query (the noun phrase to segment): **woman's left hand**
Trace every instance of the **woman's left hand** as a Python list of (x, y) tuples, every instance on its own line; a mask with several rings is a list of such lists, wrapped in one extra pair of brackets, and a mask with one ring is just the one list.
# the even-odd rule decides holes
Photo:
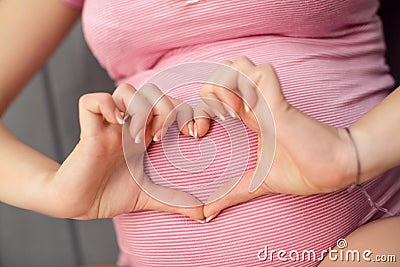
[[(258, 133), (259, 137), (258, 156), (257, 166), (265, 166), (265, 160), (260, 162), (261, 158), (265, 159), (265, 155), (271, 154), (271, 147), (261, 142), (275, 133), (276, 146), (275, 154), (270, 157), (273, 162), (268, 174), (266, 169), (262, 169), (261, 186), (254, 188), (254, 183), (257, 177), (253, 178), (257, 171), (257, 167), (243, 175), (237, 184), (233, 181), (223, 186), (211, 195), (204, 208), (205, 218), (214, 217), (224, 209), (260, 196), (273, 193), (283, 193), (301, 195), (308, 195), (335, 191), (351, 184), (355, 176), (356, 164), (350, 140), (345, 130), (333, 127), (320, 122), (306, 115), (295, 108), (288, 103), (282, 93), (279, 80), (272, 66), (268, 64), (257, 66), (246, 57), (241, 57), (234, 62), (224, 61), (222, 66), (212, 78), (212, 84), (205, 84), (199, 93), (204, 101), (195, 109), (195, 117), (202, 116), (224, 116), (233, 113), (228, 110), (233, 110), (248, 127)], [(207, 132), (210, 122), (209, 118), (196, 118), (194, 126), (200, 138)], [(265, 113), (267, 109), (267, 102), (274, 119)], [(250, 80), (245, 81), (242, 77), (246, 77)], [(270, 128), (274, 125), (275, 129)]]
[[(154, 210), (182, 214), (198, 220), (204, 219), (202, 203), (193, 196), (185, 192), (163, 187), (152, 182), (145, 172), (143, 163), (144, 153), (152, 141), (162, 139), (168, 126), (176, 119), (183, 134), (189, 135), (190, 123), (192, 119), (193, 111), (191, 107), (165, 95), (155, 86), (150, 84), (142, 91), (138, 91), (130, 85), (121, 84), (112, 95), (105, 93), (95, 93), (84, 95), (80, 100), (79, 108), (81, 131), (80, 141), (62, 165), (49, 173), (46, 185), (48, 189), (50, 202), (44, 204), (46, 214), (57, 217), (81, 219), (82, 220), (113, 217), (125, 213), (146, 210)], [(121, 110), (127, 114), (123, 131)], [(123, 139), (127, 145), (122, 146)]]

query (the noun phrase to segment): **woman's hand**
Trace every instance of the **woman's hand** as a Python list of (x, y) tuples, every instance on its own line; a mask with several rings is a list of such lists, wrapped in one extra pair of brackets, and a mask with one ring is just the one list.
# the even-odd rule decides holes
[[(106, 93), (96, 93), (84, 95), (80, 100), (79, 107), (80, 113), (81, 135), (79, 143), (62, 165), (50, 178), (50, 188), (52, 188), (54, 202), (48, 204), (56, 205), (59, 212), (56, 216), (83, 219), (108, 218), (124, 213), (141, 210), (156, 210), (183, 214), (196, 219), (204, 219), (201, 203), (192, 196), (186, 193), (166, 188), (153, 184), (143, 171), (143, 154), (146, 149), (153, 139), (158, 140), (162, 139), (163, 131), (177, 118), (182, 134), (189, 135), (188, 121), (192, 120), (193, 112), (190, 106), (186, 106), (177, 100), (164, 96), (156, 87), (151, 85), (137, 92), (133, 87), (125, 84), (118, 87), (112, 96)], [(122, 129), (123, 117), (120, 112), (125, 112), (129, 114), (128, 118), (130, 138), (127, 142), (132, 142), (131, 148), (128, 152), (131, 170), (135, 176), (135, 182), (128, 169), (124, 157), (122, 146)], [(151, 197), (142, 190), (143, 185), (172, 199), (176, 199), (180, 204), (185, 203), (193, 207), (195, 203), (199, 203), (199, 207), (189, 208), (180, 208), (165, 204)], [(129, 101), (133, 98), (134, 103), (128, 107)], [(173, 111), (178, 104), (178, 109)]]
[[(222, 62), (226, 67), (221, 67), (211, 79), (212, 84), (205, 84), (199, 93), (204, 101), (195, 109), (195, 128), (198, 132), (200, 137), (205, 134), (209, 126), (209, 118), (196, 118), (200, 116), (223, 116), (230, 114), (234, 117), (238, 115), (247, 126), (259, 134), (258, 159), (257, 168), (245, 173), (233, 188), (235, 181), (228, 183), (212, 194), (204, 208), (204, 214), (207, 218), (216, 216), (223, 209), (259, 196), (272, 193), (283, 193), (303, 195), (307, 195), (334, 191), (350, 185), (354, 180), (356, 169), (355, 157), (348, 137), (344, 130), (335, 128), (317, 121), (304, 114), (289, 104), (283, 96), (278, 78), (272, 66), (268, 64), (257, 66), (247, 58), (242, 57), (234, 62)], [(269, 156), (274, 148), (261, 142), (276, 133), (276, 144), (275, 155)], [(265, 161), (273, 157), (273, 161), (269, 174)], [(255, 188), (254, 184), (259, 178), (261, 172), (261, 186)], [(267, 102), (273, 115), (273, 120), (265, 106)], [(217, 198), (224, 192), (228, 192), (221, 198)], [(270, 129), (274, 124), (276, 129)]]

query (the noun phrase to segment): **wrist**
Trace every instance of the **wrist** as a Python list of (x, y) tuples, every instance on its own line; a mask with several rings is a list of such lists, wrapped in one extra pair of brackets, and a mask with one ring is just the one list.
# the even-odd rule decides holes
[[(351, 132), (357, 150), (358, 150), (360, 165), (360, 172), (359, 183), (365, 182), (374, 177), (378, 175), (384, 171), (379, 165), (380, 159), (379, 155), (375, 153), (373, 147), (377, 145), (372, 138), (371, 134), (363, 129), (356, 124), (355, 124), (348, 128)], [(354, 157), (356, 160), (355, 152), (353, 152)]]
[(350, 136), (345, 128), (337, 128), (338, 135), (339, 139), (339, 144), (336, 149), (338, 155), (339, 163), (339, 180), (340, 188), (346, 187), (356, 182), (358, 165), (357, 160), (357, 155)]
[(30, 193), (27, 197), (27, 209), (50, 216), (55, 217), (60, 217), (56, 214), (57, 212), (57, 205), (55, 200), (56, 196), (54, 186), (54, 182), (53, 182), (56, 170), (52, 168), (40, 174), (35, 175), (35, 182), (31, 184), (30, 189)]
[[(373, 151), (369, 150), (369, 146), (375, 144), (370, 138), (368, 133), (361, 129), (357, 125), (353, 125), (350, 127), (348, 127), (349, 133), (346, 132), (346, 129), (341, 129), (341, 135), (346, 135), (348, 136), (343, 138), (345, 141), (347, 149), (346, 148), (348, 166), (346, 168), (345, 181), (350, 182), (348, 185), (355, 183), (361, 183), (366, 181), (380, 174), (384, 170), (380, 170), (379, 166), (374, 166), (374, 163), (368, 155), (373, 155)], [(348, 179), (352, 177), (352, 181)], [(377, 156), (372, 157), (373, 158)]]

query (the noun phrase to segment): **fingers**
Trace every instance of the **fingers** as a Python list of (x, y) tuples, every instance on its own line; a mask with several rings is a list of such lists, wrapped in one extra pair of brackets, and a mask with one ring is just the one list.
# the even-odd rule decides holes
[[(253, 179), (249, 184), (248, 191), (255, 192), (263, 183), (266, 175), (270, 169), (270, 165), (273, 159), (275, 150), (274, 143), (275, 133), (274, 120), (270, 108), (270, 104), (273, 110), (287, 106), (281, 91), (279, 80), (272, 66), (268, 64), (256, 66), (252, 61), (245, 57), (240, 57), (234, 62), (224, 62), (210, 78), (212, 84), (205, 84), (202, 88), (200, 92), (203, 102), (198, 108), (210, 116), (221, 114), (229, 113), (228, 109), (230, 108), (240, 117), (247, 127), (259, 133), (259, 158), (256, 170)], [(208, 130), (209, 124), (202, 122), (197, 123), (196, 119), (195, 129)], [(202, 112), (196, 109), (195, 115)]]
[(194, 118), (195, 122), (194, 127), (194, 133), (193, 137), (196, 139), (203, 137), (208, 131), (210, 126), (210, 118), (212, 113), (209, 109), (209, 108), (204, 102), (200, 102), (196, 107), (194, 111)]
[(261, 187), (253, 192), (249, 192), (249, 187), (253, 174), (253, 170), (244, 174), (240, 179), (236, 179), (231, 181), (217, 189), (214, 193), (210, 195), (204, 207), (204, 216), (207, 218), (213, 218), (217, 216), (221, 211), (227, 208), (250, 200), (257, 197), (270, 193), (265, 187)]
[(136, 89), (132, 86), (128, 84), (122, 84), (117, 87), (112, 95), (112, 97), (116, 105), (121, 112), (126, 112), (126, 111), (131, 100), (136, 92)]
[[(124, 112), (131, 117), (129, 125), (129, 131), (132, 138), (134, 139), (135, 143), (141, 143), (142, 140), (144, 140), (144, 129), (151, 111), (151, 106), (143, 95), (137, 94), (137, 90), (129, 84), (120, 84), (114, 92), (112, 96), (114, 101), (120, 112)], [(143, 112), (141, 111), (147, 111), (150, 113)]]
[(152, 106), (142, 94), (135, 93), (130, 103), (126, 112), (131, 117), (129, 121), (129, 131), (131, 136), (134, 140), (134, 142), (138, 144), (144, 141), (146, 126), (151, 119), (153, 114), (152, 111)]
[(253, 81), (254, 81), (257, 86), (259, 95), (258, 98), (262, 95), (268, 102), (271, 106), (273, 110), (280, 107), (286, 107), (288, 104), (282, 93), (280, 82), (277, 74), (274, 68), (271, 64), (263, 64), (255, 67), (253, 71), (249, 72), (247, 76)]
[[(225, 115), (230, 115), (234, 117), (233, 113), (230, 111), (238, 112), (241, 102), (240, 95), (237, 89), (238, 72), (234, 69), (229, 66), (233, 64), (228, 61), (224, 61), (211, 76), (206, 83), (205, 82), (200, 91), (200, 95), (202, 100), (208, 108), (207, 113), (211, 116), (218, 116), (221, 120), (225, 120)], [(226, 105), (227, 105), (231, 108), (227, 109)]]
[[(158, 87), (153, 84), (146, 84), (136, 93), (143, 96), (152, 107), (151, 122), (150, 132), (153, 137), (154, 135), (153, 141), (161, 141), (166, 134), (168, 129), (176, 119), (179, 128), (182, 133), (188, 136), (194, 136), (193, 110), (191, 106), (187, 104), (164, 94)], [(139, 101), (143, 101), (141, 98)], [(142, 109), (142, 115), (144, 112)]]
[(136, 144), (145, 141), (145, 136), (149, 136), (156, 141), (160, 140), (175, 119), (173, 105), (165, 95), (153, 84), (145, 84), (139, 91), (127, 84), (122, 84), (114, 92), (113, 97), (119, 109), (125, 111), (130, 117), (129, 131)]
[(256, 67), (253, 72), (249, 75), (256, 83), (259, 89), (257, 90), (258, 96), (258, 101), (253, 110), (255, 117), (253, 121), (257, 120), (257, 125), (249, 123), (249, 128), (258, 128), (259, 137), (258, 154), (258, 159), (256, 169), (249, 187), (249, 192), (255, 192), (264, 182), (265, 178), (271, 169), (275, 154), (276, 131), (274, 118), (272, 113), (273, 111), (277, 112), (278, 109), (287, 110), (288, 104), (283, 96), (278, 78), (273, 67), (267, 63)]
[(94, 93), (88, 94), (82, 96), (79, 101), (79, 116), (82, 136), (92, 136), (98, 134), (105, 127), (104, 120), (112, 124), (119, 124), (121, 121), (121, 116), (118, 112), (117, 113), (118, 109), (110, 94), (106, 93)]
[[(153, 112), (151, 119), (151, 125), (149, 129), (154, 141), (158, 141), (162, 139), (165, 135), (170, 125), (175, 121), (176, 117), (176, 111), (174, 110), (174, 106), (166, 95), (155, 85), (151, 83), (146, 83), (137, 93), (141, 95), (147, 100)], [(142, 110), (141, 113), (150, 114), (150, 110)]]
[[(204, 102), (209, 106), (216, 116), (219, 116), (229, 114), (233, 117), (236, 115), (226, 108), (227, 105), (237, 114), (239, 114), (242, 107), (247, 112), (253, 107), (254, 107), (257, 101), (257, 93), (256, 91), (257, 87), (255, 83), (248, 75), (254, 71), (256, 65), (246, 57), (239, 57), (235, 62), (223, 61), (218, 69), (213, 73), (208, 82), (204, 84), (200, 92), (200, 94)], [(213, 99), (218, 100), (212, 103), (206, 99)]]
[(170, 100), (174, 106), (176, 111), (176, 118), (180, 131), (185, 135), (194, 137), (194, 125), (193, 118), (194, 112), (192, 107), (188, 104), (177, 99), (170, 97)]
[(224, 105), (224, 103), (219, 97), (228, 93), (231, 91), (233, 92), (236, 88), (237, 80), (237, 73), (233, 68), (227, 67), (232, 63), (228, 61), (224, 61), (209, 78), (207, 82), (203, 84), (203, 85), (200, 91), (200, 96), (202, 97), (202, 101), (209, 107), (209, 112), (211, 116), (216, 116), (225, 121), (225, 117), (228, 113)]
[(256, 66), (251, 60), (246, 57), (242, 56), (237, 59), (237, 60), (230, 66), (239, 72), (238, 77), (237, 85), (243, 102), (243, 107), (245, 110), (247, 112), (256, 105), (257, 99), (257, 94), (256, 90), (257, 90), (256, 80), (253, 80), (251, 74)]
[[(240, 57), (235, 62), (223, 61), (220, 66), (203, 86), (200, 91), (200, 95), (202, 99), (202, 103), (195, 109), (195, 118), (197, 114), (206, 114), (210, 117), (216, 116), (223, 120), (227, 114), (234, 118), (239, 117), (245, 122), (248, 127), (257, 129), (254, 116), (250, 110), (256, 105), (258, 97), (256, 83), (249, 75), (255, 71), (256, 65), (245, 57)], [(209, 126), (209, 120), (195, 120), (195, 129), (202, 133), (207, 131)]]
[(158, 141), (162, 140), (171, 124), (177, 119), (178, 126), (183, 134), (189, 136), (194, 136), (193, 110), (189, 104), (165, 95), (155, 84), (147, 83), (138, 90), (127, 84), (123, 84), (118, 87), (113, 94), (113, 98), (120, 112), (121, 111), (126, 111), (127, 115), (131, 116), (129, 128), (132, 137), (136, 143), (141, 143), (145, 137), (151, 137), (154, 141)]
[(145, 174), (145, 178), (142, 186), (143, 190), (140, 194), (137, 205), (134, 210), (153, 210), (173, 213), (177, 213), (185, 215), (190, 217), (196, 220), (204, 220), (203, 210), (203, 206), (201, 202), (193, 196), (185, 192), (163, 187), (155, 184), (151, 182), (149, 178)]

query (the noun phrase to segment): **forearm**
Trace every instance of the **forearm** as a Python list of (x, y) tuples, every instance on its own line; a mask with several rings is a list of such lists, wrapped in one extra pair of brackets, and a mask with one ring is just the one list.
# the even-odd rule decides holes
[(38, 0), (32, 1), (10, 0), (2, 0), (0, 3), (0, 104), (0, 116), (4, 113), (13, 100), (29, 81), (43, 66), (62, 41), (74, 24), (80, 15), (80, 11), (69, 7), (61, 1), (57, 0)]
[[(0, 118), (7, 108), (29, 80), (45, 63), (69, 31), (79, 16), (80, 11), (76, 10), (57, 0), (20, 1), (16, 0), (5, 0), (0, 2), (0, 52)], [(50, 214), (50, 191), (47, 186), (48, 173), (58, 168), (58, 164), (50, 159), (20, 142), (7, 130), (0, 120), (0, 201), (23, 208)]]
[(383, 101), (366, 114), (350, 127), (353, 136), (360, 154), (361, 170), (360, 182), (364, 182), (396, 166), (400, 165), (400, 86)]
[(54, 193), (50, 186), (50, 174), (55, 172), (59, 168), (59, 164), (22, 143), (9, 132), (2, 122), (0, 123), (0, 200), (11, 205), (51, 215), (52, 211), (52, 205), (49, 205), (54, 197)]

